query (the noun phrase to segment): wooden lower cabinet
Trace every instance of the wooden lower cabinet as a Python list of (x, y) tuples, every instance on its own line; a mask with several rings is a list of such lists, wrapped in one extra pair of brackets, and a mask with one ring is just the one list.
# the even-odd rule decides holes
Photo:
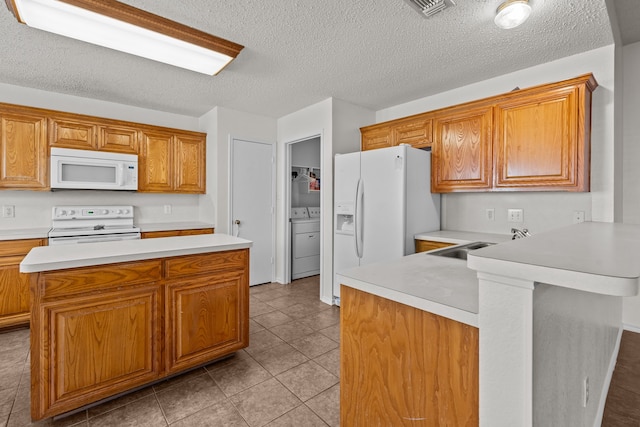
[(416, 253), (424, 252), (433, 250), (447, 247), (455, 245), (455, 244), (436, 241), (424, 240), (419, 239), (415, 239), (415, 249)]
[(348, 287), (341, 286), (341, 348), (340, 425), (352, 427), (387, 426), (477, 426), (479, 422), (478, 407), (479, 386), (478, 329), (458, 322)]
[[(45, 272), (31, 275), (31, 292), (33, 297), (31, 347), (31, 377), (38, 380), (31, 383), (31, 415), (33, 420), (55, 416), (156, 381), (184, 370), (205, 364), (248, 346), (249, 284), (249, 249), (236, 250)], [(209, 267), (205, 259), (215, 259), (215, 268)]]
[(30, 314), (29, 279), (28, 275), (19, 272), (19, 264), (27, 253), (34, 247), (46, 245), (46, 239), (29, 239), (25, 240), (18, 240), (4, 241), (0, 242), (0, 328), (7, 328), (29, 324)]
[(214, 228), (205, 228), (203, 229), (197, 229), (175, 230), (171, 230), (151, 232), (142, 232), (141, 235), (142, 238), (152, 238), (171, 237), (192, 235), (209, 234), (214, 234)]

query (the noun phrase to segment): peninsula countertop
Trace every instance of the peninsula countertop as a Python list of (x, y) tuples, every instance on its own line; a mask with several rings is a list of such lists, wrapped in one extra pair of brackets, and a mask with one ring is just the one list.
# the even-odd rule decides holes
[(62, 251), (60, 245), (39, 247), (32, 249), (20, 264), (20, 272), (27, 273), (74, 268), (158, 258), (196, 254), (249, 248), (253, 245), (251, 241), (224, 234), (206, 234), (200, 235), (134, 240), (65, 245)]
[(476, 272), (467, 268), (465, 260), (429, 255), (426, 251), (390, 261), (372, 264), (341, 271), (337, 276), (339, 283), (359, 290), (477, 327), (478, 323), (478, 284)]
[(615, 296), (632, 296), (638, 294), (640, 279), (640, 256), (638, 250), (640, 243), (640, 225), (594, 222), (584, 222), (506, 243), (480, 249), (469, 254), (468, 263), (469, 268), (485, 273), (528, 280), (590, 292)]

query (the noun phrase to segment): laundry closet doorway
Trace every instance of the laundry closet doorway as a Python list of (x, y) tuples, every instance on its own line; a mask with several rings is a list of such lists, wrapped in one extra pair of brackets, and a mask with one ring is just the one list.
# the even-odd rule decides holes
[(288, 218), (287, 237), (285, 241), (287, 262), (286, 275), (286, 283), (298, 279), (320, 274), (322, 268), (321, 263), (321, 248), (322, 244), (321, 225), (321, 190), (322, 186), (321, 151), (321, 136), (316, 136), (292, 142), (287, 144), (287, 155), (286, 170), (288, 175), (287, 196)]

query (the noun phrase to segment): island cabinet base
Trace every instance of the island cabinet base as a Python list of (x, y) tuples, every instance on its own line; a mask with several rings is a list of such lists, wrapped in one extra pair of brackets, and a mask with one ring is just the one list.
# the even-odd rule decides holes
[(399, 426), (477, 426), (479, 421), (478, 412), (478, 375), (479, 369), (477, 328), (342, 285), (341, 290), (341, 368), (340, 425), (352, 427)]
[(31, 341), (31, 417), (36, 420), (61, 414), (204, 364), (248, 346), (249, 280), (249, 249), (235, 250), (44, 272), (31, 275), (32, 312)]

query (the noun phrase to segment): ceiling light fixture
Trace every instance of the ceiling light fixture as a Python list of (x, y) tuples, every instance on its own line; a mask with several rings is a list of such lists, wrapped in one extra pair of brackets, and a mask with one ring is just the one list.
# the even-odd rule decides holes
[(209, 75), (216, 75), (239, 54), (243, 46), (125, 4), (112, 0), (4, 0), (18, 21), (32, 27), (98, 45)]
[(531, 7), (528, 3), (528, 0), (507, 0), (498, 7), (496, 16), (494, 21), (497, 26), (503, 29), (509, 29), (514, 28), (522, 24), (529, 16), (531, 11)]

